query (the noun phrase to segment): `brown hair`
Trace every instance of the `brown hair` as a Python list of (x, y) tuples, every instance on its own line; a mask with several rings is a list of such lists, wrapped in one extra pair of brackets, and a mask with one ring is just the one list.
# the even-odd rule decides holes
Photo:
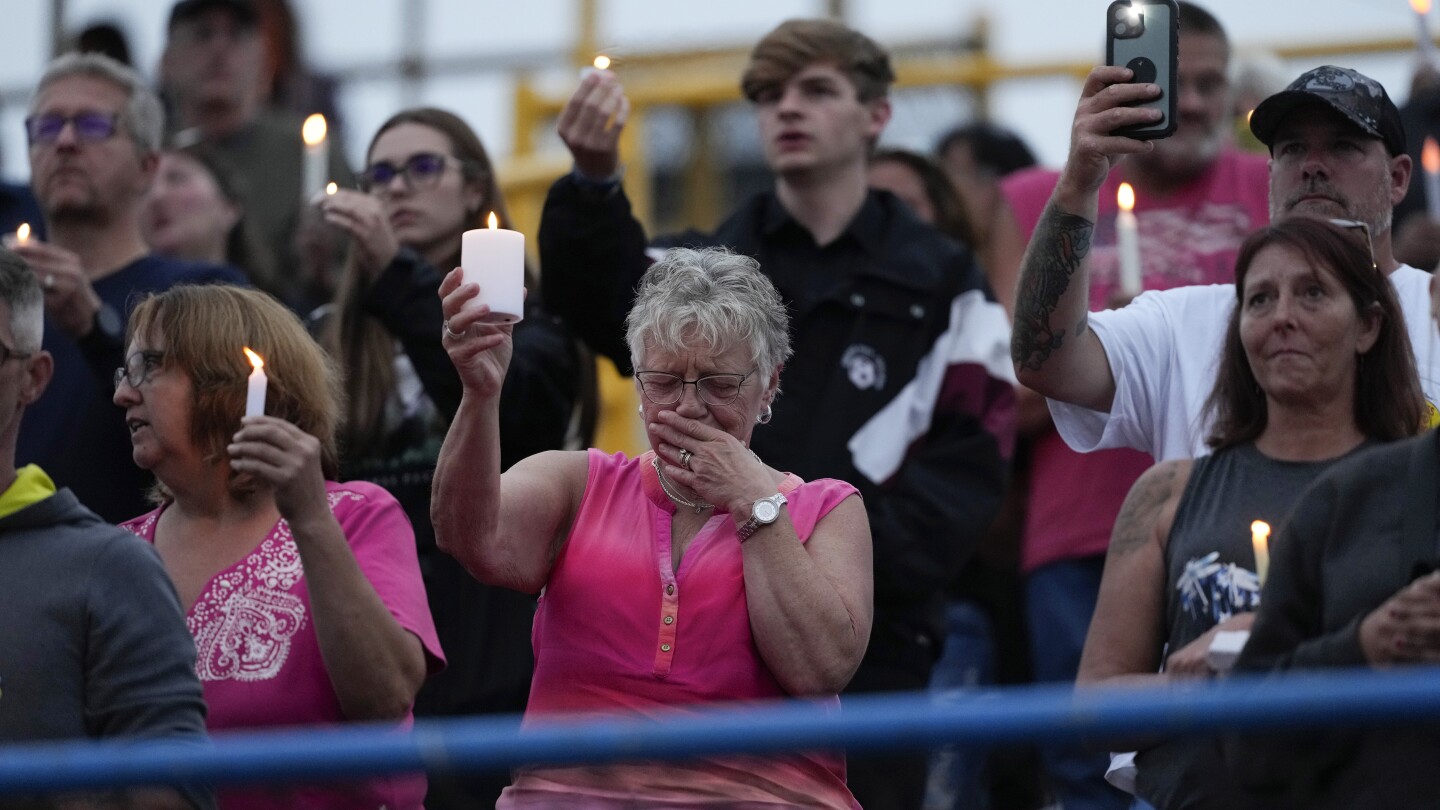
[(806, 68), (817, 63), (832, 63), (849, 78), (855, 87), (860, 101), (867, 102), (886, 96), (895, 78), (887, 52), (867, 36), (838, 22), (827, 19), (794, 19), (784, 22), (764, 37), (754, 48), (741, 80), (741, 89), (747, 100), (757, 101), (761, 94), (781, 85)]
[(901, 165), (920, 179), (926, 196), (935, 212), (934, 227), (946, 235), (973, 249), (978, 247), (974, 228), (962, 201), (952, 182), (942, 169), (930, 158), (912, 151), (900, 149), (880, 149), (870, 157), (870, 166), (887, 162)]
[[(237, 429), (245, 406), (248, 377), (252, 369), (241, 347), (249, 347), (264, 359), (268, 384), (265, 413), (288, 421), (320, 441), (322, 470), (328, 479), (339, 475), (336, 433), (343, 395), (337, 368), (294, 313), (265, 292), (214, 283), (210, 285), (181, 285), (146, 297), (132, 312), (127, 329), (127, 345), (136, 335), (157, 336), (165, 341), (165, 365), (183, 370), (192, 380), (192, 415), (191, 438), (209, 464), (227, 460), (226, 448)], [(255, 489), (250, 477), (236, 474), (232, 478), (231, 493), (244, 494)], [(160, 500), (169, 498), (162, 487)]]
[[(356, 267), (353, 249), (335, 296), (336, 307), (321, 331), (321, 341), (347, 372), (345, 390), (348, 406), (341, 430), (341, 443), (348, 458), (354, 458), (374, 449), (382, 437), (386, 404), (395, 386), (395, 340), (380, 320), (367, 312), (363, 303), (371, 282)], [(488, 154), (476, 133), (460, 117), (439, 108), (424, 107), (402, 110), (381, 124), (367, 148), (367, 161), (381, 135), (393, 128), (408, 123), (427, 127), (445, 136), (450, 145), (451, 156), (459, 161), (464, 181), (479, 184), (482, 200), (463, 229), (486, 228), (489, 212), (495, 212), (500, 227), (513, 228)], [(442, 275), (460, 263), (458, 254), (439, 269)], [(535, 294), (534, 278), (527, 263), (525, 284)]]
[(1298, 252), (1312, 268), (1329, 268), (1347, 291), (1361, 317), (1380, 317), (1379, 331), (1375, 344), (1357, 360), (1353, 410), (1356, 427), (1368, 438), (1389, 441), (1418, 434), (1425, 408), (1404, 316), (1395, 291), (1387, 276), (1376, 269), (1368, 246), (1341, 226), (1322, 220), (1299, 216), (1287, 218), (1254, 232), (1242, 245), (1236, 264), (1236, 304), (1230, 318), (1216, 382), (1205, 408), (1214, 415), (1214, 425), (1206, 442), (1216, 451), (1257, 439), (1268, 422), (1267, 398), (1259, 387), (1240, 339), (1240, 320), (1245, 298), (1245, 280), (1254, 258), (1266, 247), (1279, 244)]

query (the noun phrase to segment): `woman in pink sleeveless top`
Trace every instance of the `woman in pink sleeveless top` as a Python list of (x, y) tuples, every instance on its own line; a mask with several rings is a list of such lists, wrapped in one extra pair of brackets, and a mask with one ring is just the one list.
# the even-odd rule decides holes
[[(445, 345), (465, 384), (464, 399), (443, 446), (431, 505), (438, 543), (483, 581), (531, 593), (543, 591), (532, 636), (536, 663), (526, 723), (578, 712), (650, 715), (699, 704), (793, 697), (817, 700), (832, 708), (865, 652), (873, 608), (870, 537), (864, 510), (853, 487), (835, 480), (806, 481), (770, 468), (747, 448), (752, 428), (767, 421), (789, 347), (785, 307), (752, 258), (713, 250), (672, 250), (643, 277), (627, 327), (651, 450), (634, 459), (597, 452), (550, 452), (530, 457), (500, 475), (497, 403), (510, 353), (510, 327), (487, 323), (488, 307), (471, 302), (481, 291), (454, 271), (440, 288), (446, 318)], [(522, 768), (499, 802), (502, 808), (858, 807), (845, 785), (844, 759), (834, 752), (560, 768)]]

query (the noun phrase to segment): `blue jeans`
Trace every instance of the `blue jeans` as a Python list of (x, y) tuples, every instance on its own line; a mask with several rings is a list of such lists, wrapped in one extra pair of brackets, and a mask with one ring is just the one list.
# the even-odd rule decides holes
[[(1024, 584), (1034, 679), (1038, 682), (1073, 682), (1076, 677), (1083, 647), (1095, 606), (1104, 565), (1104, 555), (1059, 561), (1040, 567), (1027, 576)], [(1108, 754), (1089, 751), (1074, 743), (1050, 744), (1041, 741), (1038, 747), (1055, 796), (1065, 810), (1126, 810), (1131, 807), (1132, 797), (1105, 782), (1104, 775), (1108, 765)]]
[[(963, 699), (967, 690), (994, 683), (994, 655), (991, 622), (987, 612), (977, 603), (968, 599), (948, 602), (945, 610), (946, 632), (941, 655), (932, 672), (929, 691), (949, 698)], [(986, 810), (989, 806), (988, 785), (985, 778), (987, 751), (951, 745), (936, 750), (931, 754), (924, 804), (925, 810)]]

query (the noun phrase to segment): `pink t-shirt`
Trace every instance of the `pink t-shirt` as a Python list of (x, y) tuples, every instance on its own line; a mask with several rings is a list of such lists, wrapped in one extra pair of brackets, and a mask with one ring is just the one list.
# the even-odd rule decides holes
[[(1268, 172), (1265, 157), (1227, 148), (1207, 171), (1174, 193), (1161, 197), (1147, 196), (1137, 189), (1136, 211), (1143, 281), (1146, 290), (1234, 282), (1234, 262), (1241, 244), (1252, 231), (1268, 223)], [(1026, 573), (1048, 563), (1105, 553), (1121, 504), (1134, 482), (1154, 462), (1148, 455), (1131, 450), (1110, 450), (1087, 454), (1075, 453), (1051, 427), (1033, 439), (1030, 492), (1022, 553), (1022, 568)], [(1100, 191), (1098, 216), (1090, 256), (1090, 309), (1103, 310), (1118, 285), (1119, 263), (1115, 232), (1118, 187), (1126, 179), (1123, 161), (1107, 178)], [(1015, 173), (1002, 182), (1002, 190), (1028, 240), (1054, 189), (1058, 172), (1035, 169)]]
[[(745, 595), (741, 548), (732, 516), (718, 509), (688, 546), (677, 572), (672, 568), (671, 523), (676, 508), (664, 495), (646, 452), (635, 460), (590, 450), (587, 488), (571, 532), (554, 563), (539, 603), (533, 634), (536, 665), (525, 723), (538, 724), (547, 716), (585, 712), (646, 715), (671, 714), (689, 704), (777, 699), (787, 696), (764, 662), (752, 636)], [(844, 757), (837, 754), (801, 753), (593, 767), (522, 769), (499, 802), (500, 809), (562, 805), (568, 808), (669, 807), (759, 807), (787, 805), (835, 808), (858, 807), (845, 785)], [(788, 513), (803, 544), (819, 520), (857, 490), (842, 481), (824, 479), (806, 483), (790, 474), (780, 489), (788, 499)], [(838, 712), (838, 696), (818, 700)]]
[[(270, 727), (345, 723), (314, 633), (303, 566), (287, 522), (282, 518), (248, 556), (212, 577), (185, 616), (197, 647), (197, 669), (207, 705), (207, 728), (212, 732)], [(327, 482), (327, 497), (361, 570), (400, 625), (420, 638), (426, 654), (427, 669), (432, 675), (444, 666), (418, 565), (413, 530), (402, 508), (386, 490), (360, 481), (343, 484)], [(379, 778), (331, 785), (218, 791), (217, 796), (221, 808), (421, 808), (426, 788), (424, 775)], [(121, 525), (151, 543), (162, 507)], [(413, 719), (408, 715), (396, 728), (409, 728)]]

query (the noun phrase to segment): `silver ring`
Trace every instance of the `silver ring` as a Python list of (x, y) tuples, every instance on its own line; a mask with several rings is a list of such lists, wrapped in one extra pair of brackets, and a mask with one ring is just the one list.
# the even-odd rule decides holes
[(683, 466), (688, 470), (693, 471), (690, 465), (690, 458), (694, 455), (689, 449), (681, 449), (680, 454), (680, 459)]
[(54, 288), (55, 279), (53, 273), (47, 273), (44, 279), (43, 284), (44, 288), (48, 290)]
[(457, 333), (451, 330), (449, 326), (448, 319), (443, 322), (442, 327), (444, 335), (455, 340), (459, 340), (466, 336), (462, 333)]

